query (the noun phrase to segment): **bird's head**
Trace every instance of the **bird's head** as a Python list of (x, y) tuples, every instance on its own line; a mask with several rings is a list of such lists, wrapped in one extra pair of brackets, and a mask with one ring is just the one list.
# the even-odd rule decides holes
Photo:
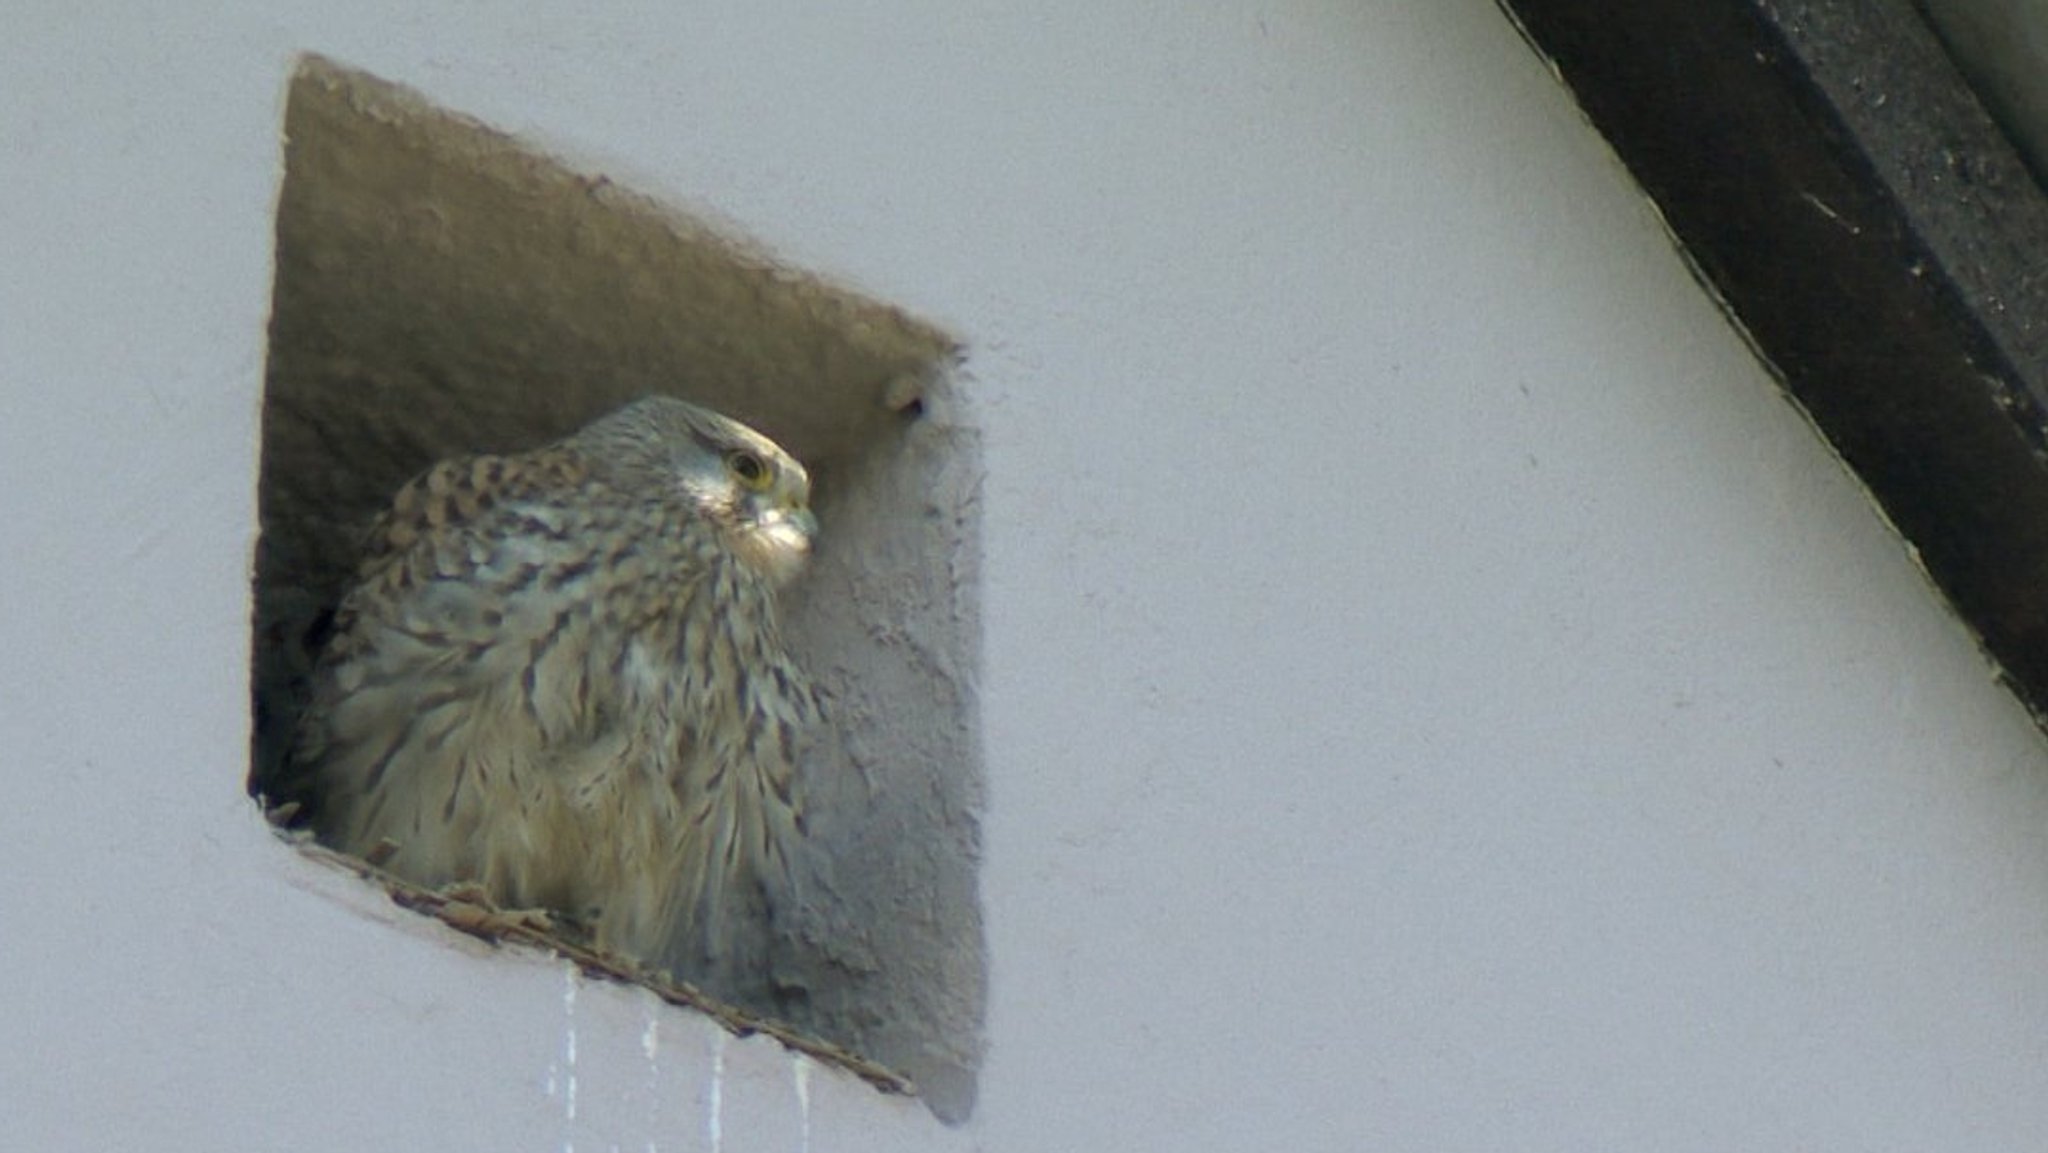
[(574, 437), (597, 469), (632, 487), (659, 486), (669, 497), (682, 499), (695, 513), (719, 528), (733, 552), (777, 586), (796, 576), (807, 558), (819, 526), (809, 507), (809, 478), (806, 469), (780, 446), (748, 426), (710, 410), (667, 396), (644, 398), (596, 422)]

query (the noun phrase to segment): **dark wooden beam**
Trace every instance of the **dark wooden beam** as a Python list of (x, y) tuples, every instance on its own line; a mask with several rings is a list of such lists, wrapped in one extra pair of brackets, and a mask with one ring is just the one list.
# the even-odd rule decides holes
[(1499, 0), (1533, 47), (1548, 59), (1659, 209), (1701, 278), (1718, 295), (1788, 391), (1869, 488), (2038, 720), (2048, 714), (2048, 236), (2048, 202), (1912, 10), (1900, 0), (1857, 0), (1793, 5), (1741, 0)]

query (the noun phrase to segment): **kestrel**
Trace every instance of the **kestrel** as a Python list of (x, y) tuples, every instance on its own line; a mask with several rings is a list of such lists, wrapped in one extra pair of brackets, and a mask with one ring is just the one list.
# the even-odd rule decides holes
[(804, 566), (816, 529), (805, 468), (773, 442), (741, 423), (674, 398), (639, 400), (553, 445), (526, 454), (443, 461), (406, 486), (370, 533), (358, 581), (341, 602), (294, 745), (288, 775), (303, 781), (316, 835), (426, 887), (476, 883), (501, 907), (554, 909), (588, 926), (599, 948), (653, 967), (674, 955), (719, 959), (737, 922), (787, 899), (804, 826), (797, 768), (800, 747), (820, 715), (811, 686), (786, 649), (778, 626), (776, 594)]

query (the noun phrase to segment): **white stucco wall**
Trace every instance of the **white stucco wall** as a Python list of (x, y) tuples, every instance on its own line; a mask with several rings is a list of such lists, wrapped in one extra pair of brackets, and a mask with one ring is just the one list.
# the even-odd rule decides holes
[[(0, 44), (0, 507), (7, 523), (0, 624), (0, 974), (0, 1146), (27, 1149), (683, 1149), (2042, 1148), (2048, 1134), (2048, 767), (2043, 744), (1860, 494), (1692, 283), (1623, 173), (1489, 3), (976, 5), (880, 0), (870, 4), (541, 5), (521, 14), (468, 5), (233, 3), (187, 14), (32, 2)], [(973, 1119), (949, 1130), (918, 1107), (527, 955), (460, 939), (279, 848), (241, 792), (256, 425), (283, 86), (296, 51), (313, 49), (395, 79), (654, 194), (737, 222), (783, 254), (938, 319), (969, 342), (969, 405), (985, 432), (988, 1057)]]

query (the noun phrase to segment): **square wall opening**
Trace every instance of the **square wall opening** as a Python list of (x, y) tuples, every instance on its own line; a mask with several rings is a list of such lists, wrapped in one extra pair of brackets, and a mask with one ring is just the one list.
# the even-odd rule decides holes
[(252, 683), (256, 717), (248, 789), (263, 796), (288, 747), (332, 613), (355, 574), (365, 529), (404, 484), (439, 459), (536, 449), (643, 395), (670, 394), (728, 414), (768, 434), (810, 468), (820, 535), (811, 564), (783, 598), (789, 643), (826, 698), (831, 732), (815, 762), (805, 764), (809, 841), (830, 865), (829, 888), (779, 932), (780, 971), (767, 975), (676, 973), (711, 995), (908, 1074), (938, 1116), (957, 1121), (971, 1109), (981, 1051), (985, 958), (976, 880), (982, 776), (976, 707), (979, 441), (952, 404), (956, 341), (902, 311), (778, 263), (761, 249), (600, 177), (574, 171), (501, 133), (435, 107), (417, 94), (317, 57), (305, 57), (290, 83), (262, 432)]

